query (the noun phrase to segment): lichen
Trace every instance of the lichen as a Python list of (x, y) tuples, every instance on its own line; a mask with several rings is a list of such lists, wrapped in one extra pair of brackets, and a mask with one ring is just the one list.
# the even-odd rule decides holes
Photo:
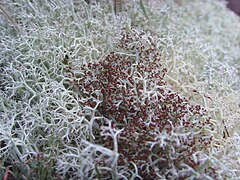
[(213, 179), (240, 178), (240, 171), (239, 110), (239, 66), (240, 52), (239, 47), (240, 31), (239, 17), (226, 8), (223, 1), (198, 0), (158, 1), (129, 1), (122, 3), (125, 7), (116, 12), (113, 1), (94, 1), (91, 5), (82, 0), (22, 1), (7, 0), (1, 3), (0, 30), (0, 132), (0, 176), (18, 179), (23, 178), (81, 179), (108, 178), (114, 179), (179, 178)]

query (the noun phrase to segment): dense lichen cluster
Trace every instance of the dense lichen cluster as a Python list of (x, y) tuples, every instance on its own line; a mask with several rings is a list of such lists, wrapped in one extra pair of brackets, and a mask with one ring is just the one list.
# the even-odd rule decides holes
[[(139, 175), (144, 178), (156, 178), (158, 173), (165, 177), (185, 178), (191, 175), (201, 164), (199, 158), (193, 159), (193, 155), (198, 151), (205, 151), (210, 144), (212, 138), (210, 132), (214, 130), (211, 120), (206, 115), (206, 111), (198, 105), (192, 106), (187, 99), (183, 98), (176, 92), (165, 82), (164, 77), (167, 71), (161, 64), (162, 61), (161, 56), (155, 47), (154, 42), (144, 33), (140, 33), (133, 30), (129, 33), (123, 32), (121, 42), (117, 44), (118, 52), (112, 52), (99, 62), (89, 63), (81, 67), (82, 76), (78, 78), (72, 73), (73, 80), (72, 83), (76, 86), (80, 96), (85, 99), (83, 103), (85, 108), (83, 112), (93, 109), (97, 110), (89, 116), (90, 121), (94, 121), (98, 125), (93, 130), (94, 142), (96, 143), (100, 141), (103, 146), (114, 150), (114, 143), (118, 144), (118, 148), (119, 158), (116, 163), (120, 166), (127, 166), (131, 171), (130, 162), (134, 163), (138, 168)], [(112, 128), (121, 129), (115, 143), (110, 135), (110, 137), (100, 131), (102, 126), (106, 125), (110, 119)], [(192, 170), (184, 168), (182, 164), (190, 166)], [(176, 175), (170, 170), (173, 166)], [(207, 174), (208, 165), (204, 169)], [(100, 119), (94, 119), (97, 117), (103, 117)]]
[(0, 177), (4, 179), (155, 179), (211, 179), (240, 178), (240, 162), (239, 155), (240, 151), (239, 120), (240, 115), (239, 104), (239, 65), (240, 53), (239, 49), (240, 33), (235, 29), (240, 29), (239, 18), (228, 10), (222, 1), (193, 1), (187, 0), (153, 1), (149, 0), (127, 1), (116, 11), (116, 4), (111, 1), (93, 1), (88, 5), (84, 0), (22, 1), (7, 0), (1, 3), (0, 12), (0, 120)]

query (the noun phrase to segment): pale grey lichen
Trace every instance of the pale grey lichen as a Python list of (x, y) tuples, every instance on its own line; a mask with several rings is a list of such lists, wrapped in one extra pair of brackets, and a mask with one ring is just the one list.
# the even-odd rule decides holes
[[(127, 167), (118, 166), (117, 161), (118, 157), (117, 146), (119, 129), (113, 129), (109, 126), (103, 126), (103, 132), (112, 137), (115, 149), (110, 149), (102, 146), (101, 142), (97, 143), (94, 139), (93, 130), (100, 129), (93, 122), (103, 117), (94, 117), (96, 109), (85, 111), (84, 102), (86, 98), (70, 83), (74, 77), (82, 77), (81, 67), (91, 62), (98, 62), (106, 57), (112, 51), (117, 51), (116, 45), (120, 40), (123, 29), (130, 32), (132, 27), (137, 31), (143, 31), (156, 42), (156, 47), (162, 55), (162, 62), (169, 70), (166, 75), (166, 80), (171, 84), (171, 88), (190, 100), (194, 104), (202, 104), (215, 125), (214, 136), (209, 152), (196, 152), (196, 156), (201, 157), (201, 162), (218, 167), (216, 174), (219, 179), (226, 177), (238, 179), (240, 175), (240, 161), (239, 157), (240, 149), (239, 137), (240, 97), (239, 87), (240, 81), (239, 73), (240, 61), (240, 27), (239, 18), (224, 6), (224, 2), (207, 0), (199, 1), (195, 0), (163, 1), (143, 1), (146, 9), (144, 14), (138, 0), (125, 2), (125, 12), (119, 12), (115, 15), (113, 1), (101, 1), (90, 6), (81, 0), (22, 1), (7, 0), (0, 3), (0, 105), (0, 155), (1, 167), (0, 176), (4, 175), (6, 167), (19, 166), (11, 169), (11, 174), (17, 178), (21, 177), (26, 178), (30, 177), (29, 172), (16, 172), (21, 170), (20, 166), (26, 166), (28, 171), (32, 166), (28, 162), (39, 154), (43, 154), (47, 163), (54, 162), (49, 169), (53, 169), (62, 178), (72, 179), (97, 178), (104, 176), (109, 177), (109, 174), (101, 174), (101, 172), (109, 173), (112, 178), (140, 178), (137, 165), (131, 162), (134, 170), (130, 171)], [(189, 178), (199, 178), (212, 179), (208, 175), (204, 174), (200, 168), (198, 172), (185, 165), (184, 170), (192, 173)], [(158, 178), (166, 178), (159, 171)], [(100, 167), (96, 166), (98, 161), (104, 164)], [(79, 70), (73, 73), (69, 67)], [(174, 174), (174, 166), (170, 171)]]

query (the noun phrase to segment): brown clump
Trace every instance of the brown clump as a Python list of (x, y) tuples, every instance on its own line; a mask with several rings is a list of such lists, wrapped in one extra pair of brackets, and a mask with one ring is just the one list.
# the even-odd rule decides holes
[(240, 0), (227, 0), (227, 7), (238, 15), (240, 16)]

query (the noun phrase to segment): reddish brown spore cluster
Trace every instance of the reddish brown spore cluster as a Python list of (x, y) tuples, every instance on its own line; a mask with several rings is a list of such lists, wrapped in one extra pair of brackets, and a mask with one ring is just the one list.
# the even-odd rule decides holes
[[(192, 106), (187, 99), (182, 97), (168, 87), (164, 77), (167, 71), (161, 63), (161, 55), (155, 47), (153, 41), (143, 33), (134, 32), (130, 33), (123, 32), (121, 41), (118, 45), (118, 51), (112, 52), (104, 59), (98, 63), (90, 63), (82, 67), (84, 74), (82, 78), (76, 79), (75, 84), (79, 87), (80, 93), (86, 100), (84, 105), (93, 108), (97, 108), (97, 115), (113, 121), (115, 128), (124, 128), (119, 137), (118, 143), (120, 156), (119, 161), (119, 165), (124, 165), (129, 164), (129, 168), (132, 167), (129, 162), (133, 162), (138, 166), (140, 175), (145, 178), (156, 178), (156, 166), (162, 175), (172, 176), (166, 172), (173, 164), (180, 169), (181, 163), (185, 163), (195, 169), (200, 165), (199, 159), (197, 162), (192, 159), (192, 154), (198, 150), (203, 149), (209, 146), (212, 137), (206, 134), (205, 129), (213, 129), (210, 119), (206, 117), (206, 111), (198, 105)], [(184, 137), (175, 137), (180, 141), (171, 140), (167, 140), (168, 145), (160, 147), (160, 145), (150, 146), (148, 142), (157, 142), (159, 136), (163, 132), (171, 136), (172, 133), (189, 133)], [(105, 147), (113, 148), (113, 143), (111, 138), (105, 138), (103, 143)], [(163, 158), (156, 164), (154, 169), (150, 162), (156, 160), (156, 158)], [(176, 154), (169, 157), (173, 148)], [(180, 174), (179, 177), (188, 177), (188, 174)], [(99, 127), (105, 122), (99, 121)], [(201, 132), (198, 134), (194, 132)]]

